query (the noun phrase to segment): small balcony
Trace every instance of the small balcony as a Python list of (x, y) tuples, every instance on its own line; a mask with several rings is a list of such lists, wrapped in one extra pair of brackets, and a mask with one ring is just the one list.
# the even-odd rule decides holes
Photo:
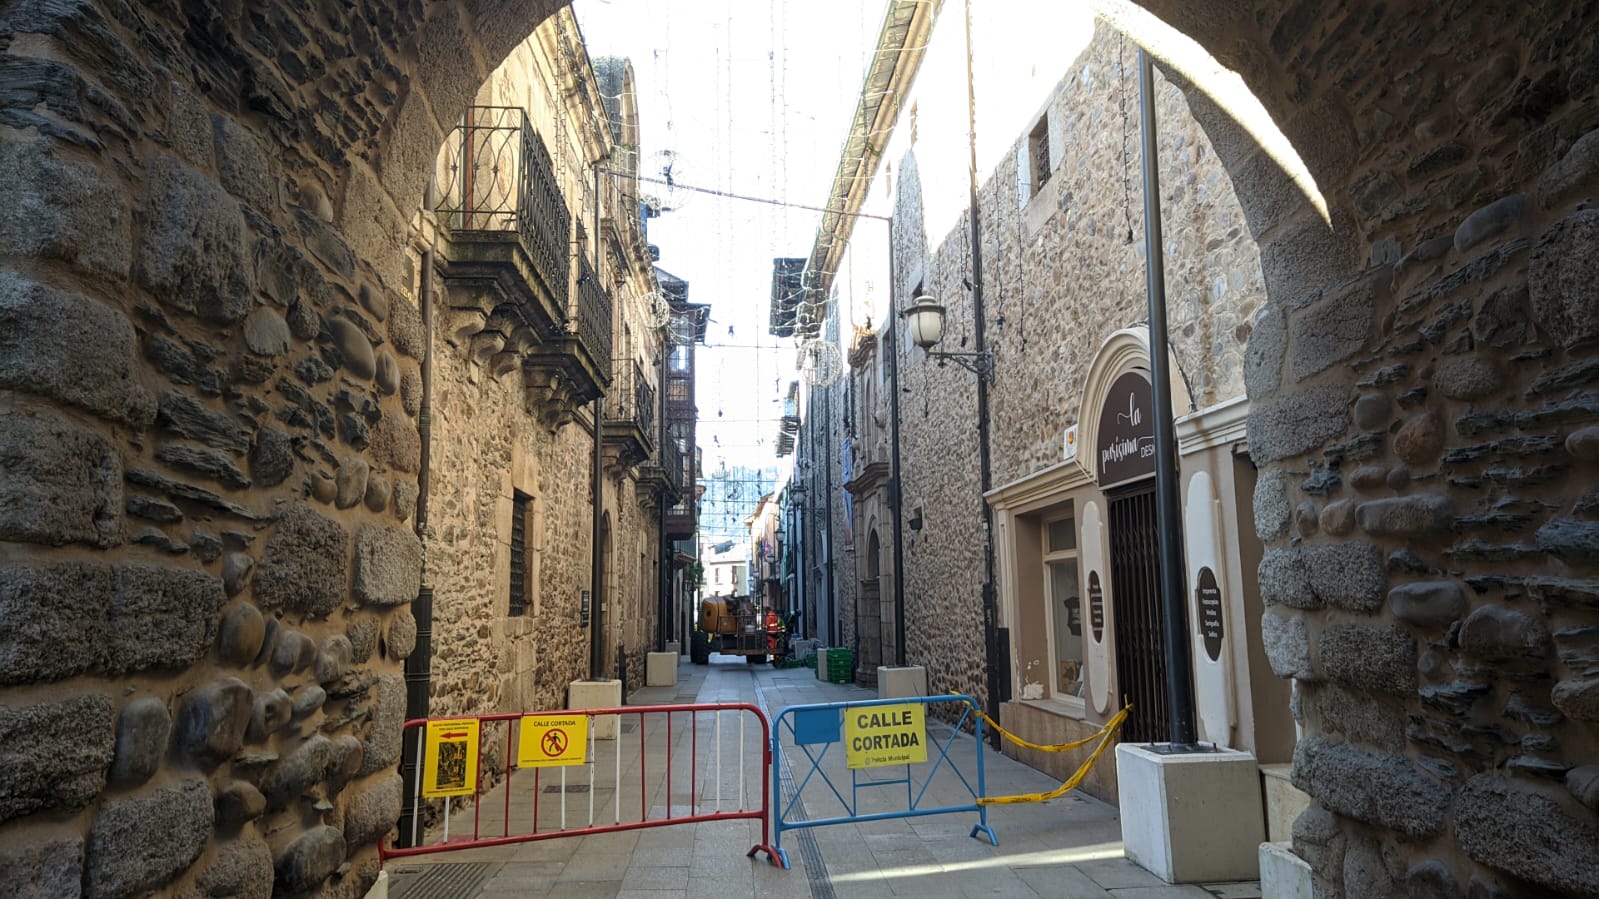
[(611, 388), (604, 403), (603, 436), (608, 466), (619, 472), (639, 464), (651, 456), (657, 441), (656, 390), (647, 378), (644, 368), (631, 358), (614, 361)]
[[(641, 499), (651, 499), (665, 503), (668, 508), (669, 532), (671, 528), (670, 519), (673, 507), (682, 499), (688, 495), (685, 486), (686, 468), (683, 461), (683, 455), (675, 440), (668, 439), (660, 447), (656, 456), (643, 462), (639, 467), (638, 489)], [(692, 521), (687, 534), (693, 534)]]
[(693, 536), (697, 529), (697, 495), (695, 474), (692, 458), (674, 439), (668, 439), (662, 449), (661, 460), (667, 480), (675, 486), (676, 501), (667, 507), (665, 518), (665, 536), (669, 539), (685, 539)]
[(508, 306), (541, 337), (557, 336), (565, 327), (570, 265), (570, 214), (555, 178), (553, 163), (541, 137), (533, 130), (522, 109), (503, 107), (470, 107), (445, 142), (436, 172), (440, 200), (436, 210), (441, 231), (444, 274), (458, 295), (451, 300), (476, 299), (486, 320), (499, 305)]
[(501, 377), (522, 368), (528, 405), (553, 429), (571, 420), (577, 408), (604, 393), (610, 381), (611, 298), (582, 259), (575, 294), (572, 287), (572, 220), (547, 148), (520, 108), (471, 106), (446, 141), (434, 173), (439, 189), (440, 270), (446, 287), (443, 322), (445, 336)]

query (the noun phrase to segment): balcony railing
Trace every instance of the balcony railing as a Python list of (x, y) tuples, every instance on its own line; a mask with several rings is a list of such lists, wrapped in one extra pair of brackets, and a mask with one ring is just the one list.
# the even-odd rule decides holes
[(644, 370), (635, 360), (629, 358), (614, 360), (612, 372), (612, 382), (605, 406), (605, 419), (608, 424), (627, 424), (638, 430), (653, 444), (656, 438), (656, 392), (654, 386), (647, 380)]
[(441, 225), (456, 237), (470, 239), (470, 235), (515, 232), (548, 290), (558, 297), (565, 295), (569, 270), (570, 215), (556, 179), (551, 156), (521, 108), (471, 106), (447, 140), (437, 173), (441, 201), (436, 209)]
[(577, 303), (577, 334), (592, 356), (593, 363), (607, 381), (611, 379), (613, 308), (611, 297), (585, 257), (580, 262)]

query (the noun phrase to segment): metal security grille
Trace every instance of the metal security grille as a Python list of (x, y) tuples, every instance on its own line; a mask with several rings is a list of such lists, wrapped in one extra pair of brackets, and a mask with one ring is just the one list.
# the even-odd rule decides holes
[(529, 510), (532, 498), (517, 491), (514, 495), (511, 536), (510, 540), (509, 615), (516, 616), (524, 614), (527, 606), (526, 552)]
[(1118, 690), (1133, 707), (1122, 733), (1122, 741), (1136, 743), (1165, 742), (1170, 740), (1166, 690), (1166, 665), (1162, 636), (1163, 618), (1158, 579), (1158, 533), (1153, 483), (1109, 498), (1108, 506), (1111, 582), (1113, 601)]

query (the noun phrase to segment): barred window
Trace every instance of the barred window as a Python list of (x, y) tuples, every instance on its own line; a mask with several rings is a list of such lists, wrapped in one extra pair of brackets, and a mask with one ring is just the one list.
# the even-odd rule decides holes
[(520, 616), (526, 613), (532, 593), (530, 582), (531, 572), (529, 564), (530, 554), (532, 498), (517, 490), (513, 497), (513, 509), (510, 542), (509, 615)]

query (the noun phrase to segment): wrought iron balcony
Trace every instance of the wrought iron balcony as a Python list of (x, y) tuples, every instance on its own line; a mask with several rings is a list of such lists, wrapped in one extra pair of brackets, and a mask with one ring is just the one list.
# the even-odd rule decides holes
[(549, 151), (520, 108), (471, 106), (445, 143), (438, 167), (441, 272), (446, 282), (446, 336), (457, 345), (469, 344), (472, 356), (490, 365), (498, 377), (522, 368), (528, 405), (552, 429), (572, 420), (578, 408), (604, 393), (610, 381), (611, 300), (596, 276), (583, 264), (574, 297), (571, 285), (572, 220)]
[[(668, 508), (668, 533), (674, 528), (671, 519), (674, 513), (680, 516), (677, 526), (680, 530), (682, 526), (681, 516), (692, 509), (679, 508), (678, 504), (689, 495), (685, 488), (685, 483), (688, 473), (684, 455), (675, 440), (669, 438), (663, 442), (655, 456), (640, 465), (638, 487), (641, 497), (651, 497), (665, 503)], [(684, 535), (694, 533), (693, 520), (690, 514), (688, 521), (688, 529)]]
[(657, 439), (656, 428), (656, 391), (646, 376), (644, 368), (631, 358), (615, 360), (611, 388), (605, 401), (603, 435), (608, 463), (620, 471), (642, 462), (653, 453)]
[(697, 528), (697, 512), (696, 479), (691, 455), (685, 451), (678, 441), (669, 436), (662, 448), (661, 459), (668, 481), (675, 485), (677, 501), (667, 508), (665, 516), (665, 532), (668, 539), (681, 539), (693, 536)]
[(578, 337), (592, 357), (596, 367), (607, 382), (611, 377), (611, 357), (613, 338), (613, 299), (586, 259), (581, 259), (578, 286), (576, 317)]
[[(520, 310), (541, 335), (554, 335), (564, 327), (570, 267), (569, 249), (571, 217), (559, 187), (550, 154), (521, 109), (506, 107), (470, 107), (445, 142), (436, 174), (439, 191), (438, 219), (445, 241), (446, 276), (455, 280), (478, 279), (497, 283), (522, 302)], [(520, 285), (510, 279), (520, 275)]]

